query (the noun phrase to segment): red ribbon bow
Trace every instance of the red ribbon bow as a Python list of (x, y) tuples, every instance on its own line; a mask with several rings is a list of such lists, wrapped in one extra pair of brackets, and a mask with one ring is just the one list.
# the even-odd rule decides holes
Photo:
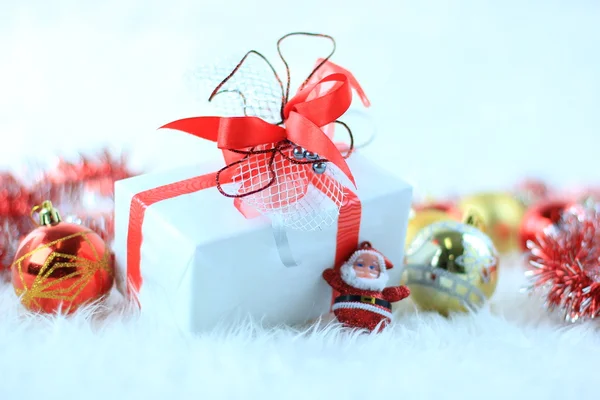
[(167, 124), (161, 127), (182, 131), (217, 143), (218, 148), (223, 150), (225, 161), (230, 165), (247, 156), (230, 150), (244, 151), (262, 145), (274, 145), (286, 140), (318, 154), (322, 158), (334, 164), (355, 184), (354, 178), (341, 152), (322, 128), (334, 122), (348, 110), (352, 101), (352, 89), (356, 90), (365, 106), (370, 104), (358, 82), (350, 72), (328, 61), (323, 63), (322, 73), (316, 76), (285, 105), (283, 113), (285, 127), (269, 123), (260, 118), (251, 116), (237, 117), (196, 117), (181, 119)]

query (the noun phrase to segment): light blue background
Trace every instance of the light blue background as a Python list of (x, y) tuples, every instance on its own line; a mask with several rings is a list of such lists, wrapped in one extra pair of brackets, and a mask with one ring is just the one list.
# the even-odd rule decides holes
[[(509, 187), (525, 174), (535, 174), (561, 185), (600, 181), (597, 164), (600, 141), (600, 1), (442, 1), (438, 0), (386, 1), (214, 1), (28, 1), (2, 0), (0, 7), (0, 129), (2, 137), (0, 164), (13, 168), (59, 148), (66, 152), (91, 149), (105, 142), (132, 148), (135, 163), (161, 168), (219, 156), (212, 146), (176, 134), (156, 131), (156, 127), (174, 119), (199, 113), (199, 105), (183, 75), (202, 63), (257, 47), (275, 61), (275, 40), (289, 31), (303, 30), (329, 33), (338, 40), (338, 50), (333, 60), (353, 70), (369, 95), (379, 134), (376, 142), (365, 151), (386, 167), (416, 184), (417, 193), (445, 193)], [(326, 47), (316, 44), (313, 52), (297, 47), (291, 62), (310, 64)]]

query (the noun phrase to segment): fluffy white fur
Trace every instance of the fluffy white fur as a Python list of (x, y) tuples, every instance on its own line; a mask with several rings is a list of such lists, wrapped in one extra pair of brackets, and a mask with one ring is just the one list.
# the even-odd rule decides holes
[[(371, 100), (379, 134), (376, 141), (364, 151), (391, 171), (417, 184), (417, 192), (434, 194), (507, 187), (526, 172), (539, 171), (559, 184), (597, 181), (598, 170), (581, 161), (598, 158), (598, 105), (600, 57), (598, 51), (600, 8), (593, 2), (560, 2), (507, 0), (499, 2), (471, 1), (308, 0), (301, 2), (263, 1), (109, 0), (98, 2), (29, 0), (0, 2), (0, 162), (4, 168), (45, 165), (57, 151), (69, 155), (104, 144), (129, 145), (135, 166), (164, 168), (220, 157), (213, 144), (173, 132), (155, 131), (164, 123), (203, 112), (198, 99), (208, 96), (183, 76), (199, 64), (257, 47), (280, 68), (273, 41), (282, 34), (299, 29), (334, 34), (339, 50), (333, 60), (354, 71)], [(103, 399), (361, 399), (474, 399), (598, 399), (598, 361), (600, 357), (600, 328), (592, 322), (570, 326), (544, 311), (541, 300), (518, 292), (523, 283), (520, 262), (503, 260), (500, 283), (490, 307), (475, 315), (442, 316), (418, 312), (408, 299), (395, 312), (395, 323), (379, 335), (366, 335), (346, 331), (324, 319), (317, 327), (263, 328), (258, 320), (236, 328), (195, 336), (148, 318), (137, 319), (115, 296), (109, 304), (68, 317), (36, 316), (23, 312), (9, 284), (0, 283), (0, 400)], [(328, 44), (312, 41), (319, 48), (310, 52), (298, 42), (285, 45), (298, 84), (316, 59), (329, 51)], [(365, 129), (360, 120), (345, 119), (361, 143)], [(565, 144), (586, 143), (573, 151), (565, 151)], [(544, 157), (535, 156), (542, 142)]]
[[(554, 315), (546, 313), (539, 298), (519, 293), (523, 283), (520, 260), (503, 261), (499, 286), (490, 307), (475, 315), (455, 315), (449, 318), (417, 311), (411, 301), (404, 301), (394, 312), (394, 323), (381, 334), (361, 334), (342, 329), (328, 318), (313, 327), (288, 327), (265, 329), (258, 320), (233, 329), (217, 329), (209, 334), (191, 335), (149, 318), (138, 318), (124, 307), (116, 295), (109, 304), (68, 317), (34, 316), (23, 311), (8, 283), (0, 287), (0, 399), (130, 399), (134, 398), (171, 399), (209, 398), (214, 399), (369, 399), (388, 398), (417, 399), (597, 399), (597, 361), (600, 357), (600, 329), (596, 323), (565, 325)], [(380, 371), (368, 375), (368, 379), (358, 379), (365, 371)]]
[[(375, 251), (369, 250), (360, 250), (355, 252), (349, 260), (345, 263), (344, 263), (340, 269), (341, 277), (344, 282), (356, 288), (364, 290), (380, 291), (385, 288), (389, 279), (383, 256)], [(366, 253), (377, 256), (380, 269), (380, 274), (377, 278), (373, 279), (359, 278), (356, 274), (356, 272), (353, 267), (354, 262), (362, 255)]]

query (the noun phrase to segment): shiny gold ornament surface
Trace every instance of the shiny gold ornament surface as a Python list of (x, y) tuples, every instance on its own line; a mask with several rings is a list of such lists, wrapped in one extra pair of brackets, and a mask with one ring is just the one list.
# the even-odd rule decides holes
[(443, 221), (459, 221), (458, 217), (447, 212), (436, 209), (426, 209), (419, 211), (413, 209), (411, 212), (408, 223), (405, 244), (406, 248), (413, 242), (417, 234), (424, 228), (433, 223)]
[(485, 233), (489, 235), (498, 251), (504, 253), (519, 250), (520, 246), (520, 239), (519, 232), (521, 224), (525, 211), (525, 206), (514, 196), (508, 193), (481, 193), (464, 198), (459, 203), (459, 208), (464, 212), (471, 210), (476, 211), (481, 217), (485, 226)]
[(478, 229), (468, 224), (455, 221), (440, 221), (432, 224), (421, 230), (406, 251), (405, 266), (402, 277), (402, 283), (410, 288), (412, 301), (422, 309), (436, 311), (444, 315), (454, 312), (464, 312), (478, 310), (494, 293), (497, 283), (498, 254), (490, 238)]
[(80, 225), (63, 222), (57, 210), (53, 208), (51, 202), (45, 202), (41, 205), (33, 208), (32, 213), (39, 212), (39, 226), (22, 240), (11, 268), (13, 286), (23, 305), (31, 311), (53, 313), (60, 310), (65, 313), (71, 313), (84, 304), (98, 299), (107, 294), (112, 287), (114, 276), (113, 258), (103, 240), (94, 232)]

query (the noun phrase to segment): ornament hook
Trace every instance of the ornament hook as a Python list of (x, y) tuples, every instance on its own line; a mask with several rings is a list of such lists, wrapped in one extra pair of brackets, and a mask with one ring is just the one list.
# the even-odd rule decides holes
[[(31, 211), (30, 217), (34, 224), (40, 226), (46, 226), (55, 225), (63, 221), (57, 209), (55, 209), (50, 201), (46, 200), (39, 205), (34, 206)], [(38, 219), (36, 220), (33, 215), (38, 214)]]

